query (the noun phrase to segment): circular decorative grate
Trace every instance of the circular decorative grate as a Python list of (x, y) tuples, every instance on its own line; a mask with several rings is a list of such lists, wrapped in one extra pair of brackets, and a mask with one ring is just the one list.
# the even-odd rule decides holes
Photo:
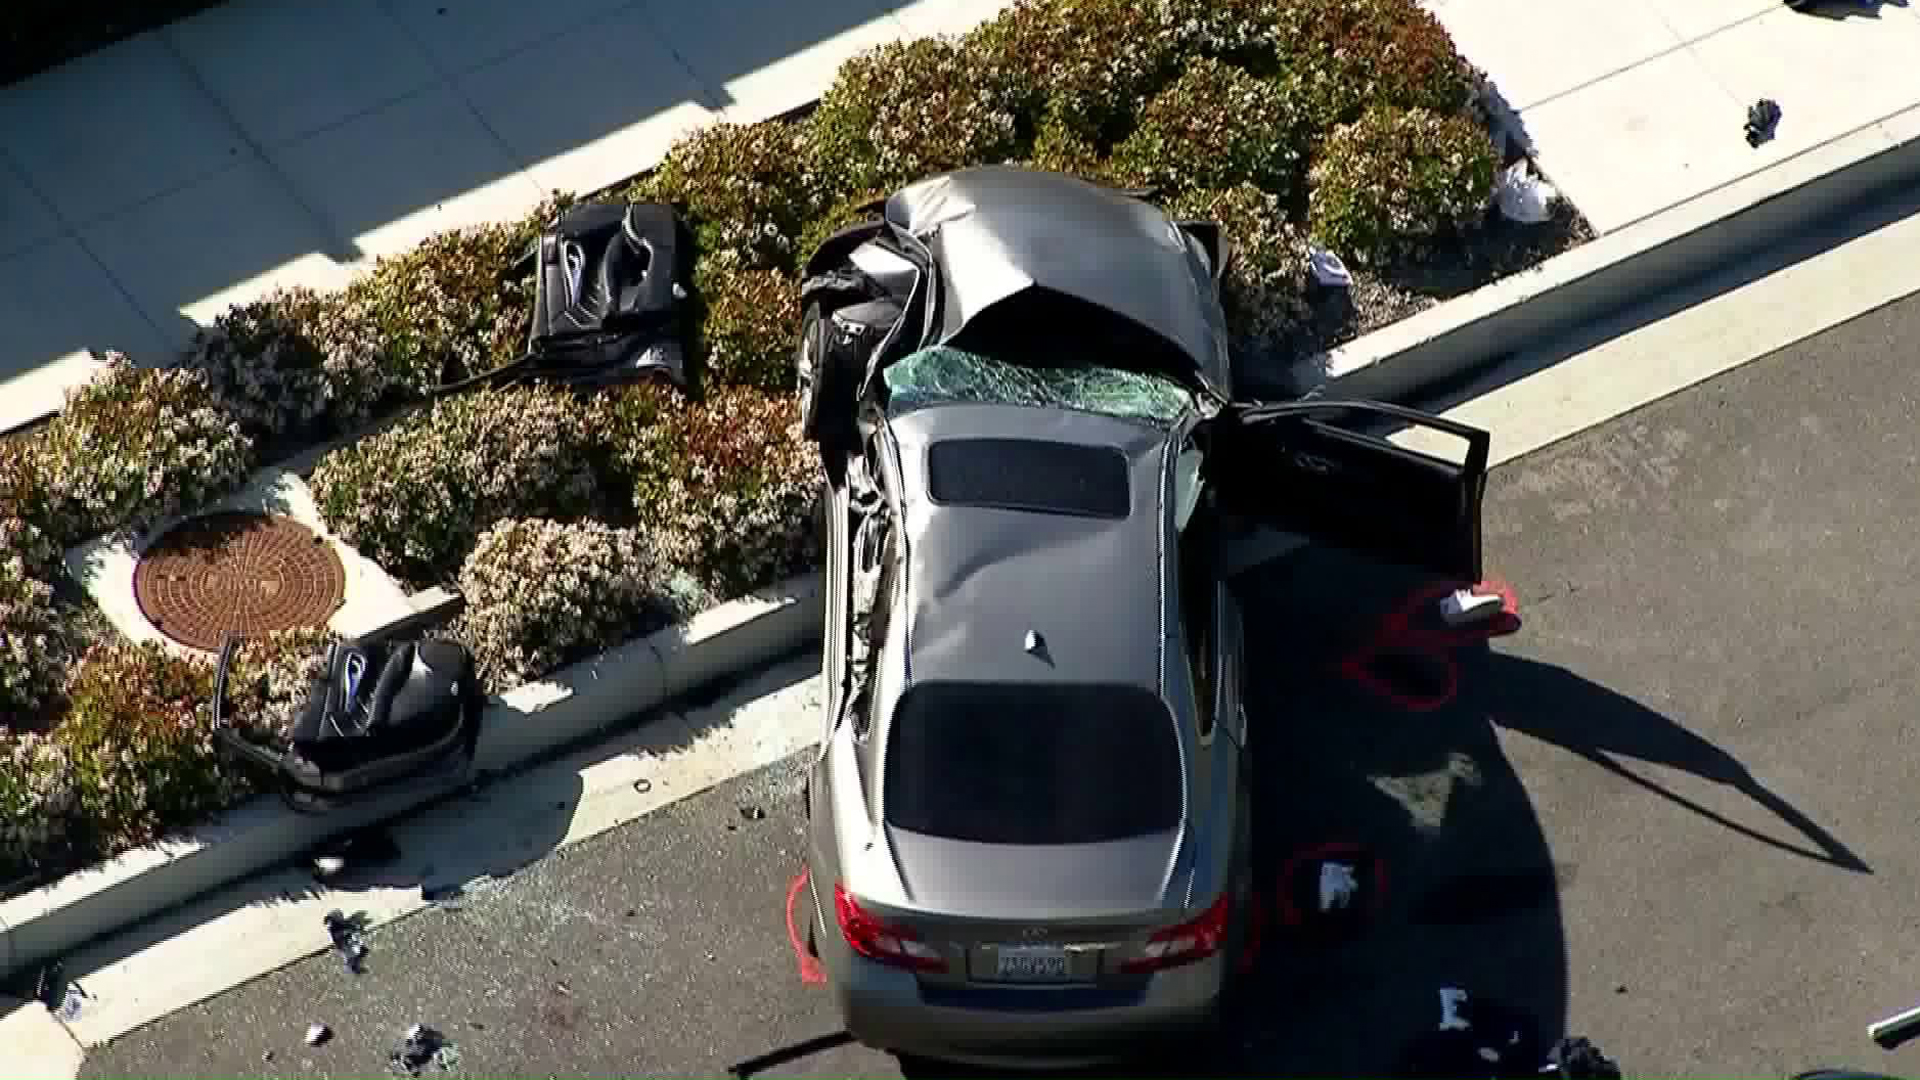
[(158, 538), (140, 558), (134, 570), (134, 596), (143, 615), (166, 636), (188, 647), (217, 651), (226, 635), (251, 637), (297, 627), (323, 625), (344, 601), (345, 570), (336, 552), (320, 535), (289, 517), (249, 512), (223, 512), (190, 519)]

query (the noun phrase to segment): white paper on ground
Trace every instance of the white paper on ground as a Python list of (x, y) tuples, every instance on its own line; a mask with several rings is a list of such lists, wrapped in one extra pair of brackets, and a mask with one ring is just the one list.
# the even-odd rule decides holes
[(1488, 619), (1502, 610), (1502, 598), (1497, 595), (1482, 595), (1473, 593), (1470, 589), (1460, 589), (1443, 598), (1440, 603), (1442, 617), (1450, 625), (1458, 625)]
[(1504, 171), (1496, 186), (1495, 201), (1501, 215), (1511, 221), (1526, 224), (1538, 224), (1551, 218), (1551, 204), (1558, 196), (1558, 191), (1542, 178), (1532, 175), (1528, 160), (1522, 157)]
[(1336, 862), (1322, 864), (1319, 882), (1319, 906), (1323, 913), (1337, 908), (1346, 908), (1358, 886), (1353, 865)]

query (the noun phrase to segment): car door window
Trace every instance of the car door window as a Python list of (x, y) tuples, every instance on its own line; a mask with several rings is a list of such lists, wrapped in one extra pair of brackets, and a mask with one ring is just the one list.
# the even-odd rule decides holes
[(1214, 666), (1218, 654), (1215, 580), (1207, 525), (1201, 524), (1180, 539), (1178, 588), (1181, 608), (1181, 635), (1194, 698), (1196, 731), (1202, 739), (1210, 738), (1215, 724), (1217, 689)]
[[(1490, 433), (1418, 410), (1372, 401), (1314, 401), (1232, 408), (1208, 421), (1204, 472), (1226, 509), (1255, 521), (1311, 540), (1470, 584), (1482, 579), (1481, 510), (1490, 445)], [(1465, 444), (1459, 461), (1401, 445), (1373, 430), (1386, 423), (1398, 423)]]
[(1174, 501), (1176, 530), (1184, 533), (1198, 506), (1201, 492), (1201, 450), (1197, 440), (1188, 437), (1174, 464)]
[(853, 717), (856, 740), (865, 741), (873, 729), (876, 717), (878, 669), (888, 641), (898, 570), (898, 530), (889, 527), (883, 540), (879, 558), (878, 579), (867, 621), (868, 650), (867, 659), (869, 667)]

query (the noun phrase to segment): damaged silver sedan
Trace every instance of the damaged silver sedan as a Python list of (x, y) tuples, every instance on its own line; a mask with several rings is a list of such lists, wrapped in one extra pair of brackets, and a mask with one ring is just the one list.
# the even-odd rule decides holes
[[(1243, 403), (1234, 399), (1219, 289), (1232, 249), (1216, 223), (1174, 221), (1147, 200), (1053, 173), (987, 166), (932, 177), (901, 190), (821, 246), (808, 262), (799, 363), (804, 431), (822, 450), (826, 564), (825, 717), (806, 796), (812, 941), (852, 1035), (897, 1053), (992, 1064), (1100, 1063), (1217, 1022), (1249, 917), (1251, 831), (1241, 617), (1228, 578), (1263, 539), (1339, 546), (1469, 584), (1480, 579), (1480, 514), (1489, 436), (1418, 411), (1372, 402)], [(1464, 444), (1459, 461), (1408, 450), (1380, 434), (1383, 424), (1432, 429)]]

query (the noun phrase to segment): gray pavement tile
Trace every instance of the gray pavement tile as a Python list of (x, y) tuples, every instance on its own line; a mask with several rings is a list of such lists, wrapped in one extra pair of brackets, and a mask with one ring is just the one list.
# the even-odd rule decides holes
[(60, 409), (67, 388), (85, 380), (97, 367), (86, 350), (118, 349), (145, 363), (164, 358), (163, 343), (152, 326), (76, 238), (64, 235), (0, 259), (0, 431)]
[(215, 175), (80, 230), (83, 241), (109, 268), (167, 342), (183, 347), (198, 327), (207, 325), (231, 304), (258, 297), (273, 286), (276, 272), (294, 267), (276, 279), (283, 282), (292, 277), (314, 286), (338, 285), (347, 280), (343, 264), (358, 258), (357, 251), (343, 250), (310, 210), (300, 204), (277, 172), (251, 156)]
[(292, 0), (253, 0), (224, 4), (162, 29), (214, 96), (255, 144), (272, 149), (414, 92), (441, 78), (426, 54), (377, 0), (331, 0), (321, 5)]
[(64, 229), (47, 201), (35, 191), (25, 177), (6, 155), (4, 149), (0, 149), (0, 257), (8, 256), (60, 235)]
[(770, 3), (766, 0), (714, 0), (696, 5), (666, 0), (640, 0), (662, 37), (718, 99), (730, 120), (750, 123), (788, 111), (816, 98), (829, 83), (840, 63), (859, 51), (903, 37), (905, 28), (889, 14), (895, 5), (885, 0), (812, 0), (806, 4)]
[(6, 153), (29, 182), (71, 226), (85, 224), (224, 169), (246, 151), (242, 139), (215, 102), (208, 98), (166, 44), (149, 32), (36, 77), (0, 89), (0, 129), (6, 132)]
[(1734, 99), (1692, 52), (1683, 49), (1661, 55), (1567, 95), (1526, 109), (1521, 118), (1527, 135), (1537, 149), (1540, 167), (1599, 233), (1607, 233), (1739, 177), (1754, 168), (1753, 151), (1741, 136), (1747, 104)]
[[(1658, 15), (1658, 0), (1571, 0), (1545, 5), (1519, 0), (1455, 0), (1436, 9), (1436, 14), (1464, 56), (1488, 72), (1511, 107), (1523, 110), (1584, 86), (1679, 46), (1682, 40)], [(1542, 48), (1544, 42), (1578, 42), (1578, 47)]]
[(481, 222), (517, 219), (539, 201), (542, 193), (452, 87), (437, 82), (402, 100), (358, 116), (267, 154), (296, 194), (329, 222), (335, 235), (350, 239), (367, 258), (408, 251), (431, 233)]
[[(427, 50), (445, 73), (460, 74), (538, 43), (550, 42), (572, 29), (589, 28), (630, 4), (633, 0), (545, 0), (537, 5), (520, 0), (384, 0), (387, 8)], [(564, 63), (569, 54), (558, 47), (546, 53), (554, 63)]]
[(666, 44), (653, 20), (635, 6), (566, 30), (557, 37), (458, 76), (458, 87), (492, 131), (496, 132), (543, 191), (589, 192), (654, 166), (677, 137), (718, 117), (707, 92)]
[(1773, 11), (1722, 30), (1690, 46), (1690, 50), (1742, 108), (1766, 97), (1781, 103), (1783, 115), (1775, 139), (1749, 155), (1749, 168), (1761, 167), (1883, 118), (1900, 107), (1911, 105), (1920, 90), (1920, 19), (1900, 17), (1832, 19), (1809, 18), (1777, 4)]

